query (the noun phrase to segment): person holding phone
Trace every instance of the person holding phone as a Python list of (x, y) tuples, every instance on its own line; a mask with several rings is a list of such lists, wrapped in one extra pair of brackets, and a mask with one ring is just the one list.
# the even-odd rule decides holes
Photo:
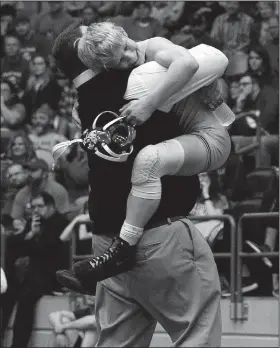
[[(67, 219), (57, 212), (54, 199), (51, 195), (45, 192), (40, 192), (30, 200), (31, 214), (31, 218), (27, 220), (24, 230), (21, 233), (8, 237), (9, 247), (17, 247), (21, 252), (21, 257), (28, 258), (23, 278), (21, 283), (10, 283), (1, 303), (2, 311), (2, 330), (4, 331), (8, 323), (15, 304), (17, 302), (17, 309), (13, 327), (13, 337), (12, 348), (27, 348), (32, 331), (33, 324), (36, 305), (38, 301), (43, 295), (52, 293), (58, 286), (55, 276), (56, 271), (61, 267), (68, 267), (68, 256), (67, 251), (68, 245), (64, 244), (59, 238), (62, 232), (68, 223)], [(1, 332), (1, 337), (4, 337), (4, 332)]]

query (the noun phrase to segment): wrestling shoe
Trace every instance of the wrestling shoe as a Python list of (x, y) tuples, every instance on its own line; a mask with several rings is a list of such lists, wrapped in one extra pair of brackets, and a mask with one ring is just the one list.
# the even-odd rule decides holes
[(83, 283), (71, 272), (67, 270), (60, 270), (56, 272), (56, 278), (59, 283), (68, 289), (72, 291), (77, 293), (91, 295), (95, 295), (96, 291), (96, 282), (92, 281), (90, 283), (89, 279), (88, 281)]
[(115, 237), (110, 247), (100, 256), (78, 262), (74, 264), (72, 269), (74, 273), (81, 282), (93, 281), (97, 282), (128, 271), (133, 268), (135, 263), (136, 247), (135, 245), (131, 246), (125, 241), (119, 237)]

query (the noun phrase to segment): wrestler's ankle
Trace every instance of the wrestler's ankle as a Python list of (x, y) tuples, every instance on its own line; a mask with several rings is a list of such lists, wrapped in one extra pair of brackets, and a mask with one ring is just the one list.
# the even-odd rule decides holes
[(120, 238), (127, 242), (129, 245), (133, 245), (137, 244), (138, 240), (139, 240), (143, 233), (143, 228), (138, 227), (131, 225), (126, 222), (124, 222), (123, 226), (122, 226), (120, 234)]

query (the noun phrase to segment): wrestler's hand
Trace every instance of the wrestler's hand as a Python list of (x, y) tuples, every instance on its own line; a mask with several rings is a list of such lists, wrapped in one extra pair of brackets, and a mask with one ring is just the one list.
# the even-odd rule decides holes
[(121, 112), (120, 116), (122, 117), (126, 117), (126, 121), (130, 124), (134, 126), (136, 125), (140, 125), (147, 121), (155, 110), (154, 106), (148, 103), (147, 103), (145, 99), (141, 99), (139, 100), (135, 100), (131, 101), (127, 104), (124, 105), (119, 111)]

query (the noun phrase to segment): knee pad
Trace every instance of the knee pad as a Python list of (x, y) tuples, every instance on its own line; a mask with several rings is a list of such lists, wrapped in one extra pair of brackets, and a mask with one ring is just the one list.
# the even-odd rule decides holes
[(161, 177), (165, 175), (173, 175), (180, 169), (184, 161), (184, 150), (181, 144), (176, 140), (173, 139), (156, 145), (149, 145), (140, 151), (135, 160), (132, 172), (132, 179), (131, 177), (132, 187), (131, 194), (136, 197), (147, 199), (161, 199)]
[(160, 171), (161, 165), (158, 154), (158, 148), (154, 145), (149, 145), (140, 151), (136, 158), (133, 166), (131, 182), (132, 182), (132, 187), (131, 194), (137, 197), (149, 199), (161, 199), (161, 192)]

